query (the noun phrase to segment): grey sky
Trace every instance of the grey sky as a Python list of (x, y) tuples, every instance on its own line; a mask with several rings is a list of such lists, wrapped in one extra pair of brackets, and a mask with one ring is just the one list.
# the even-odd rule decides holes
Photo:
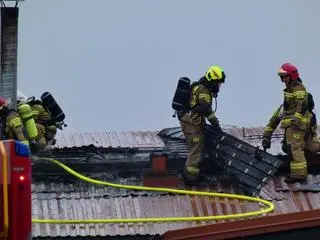
[(281, 103), (283, 86), (276, 74), (279, 67), (286, 61), (291, 61), (299, 67), (301, 76), (306, 86), (313, 95), (318, 106), (320, 82), (319, 77), (320, 35), (319, 28), (320, 16), (318, 12), (320, 8), (320, 0), (271, 0), (267, 1), (249, 0), (227, 0), (223, 1), (207, 0), (163, 0), (159, 1), (143, 0), (97, 0), (93, 1), (73, 0), (28, 0), (20, 3), (18, 69), (18, 87), (26, 94), (39, 96), (43, 91), (50, 90), (66, 113), (68, 126), (65, 132), (82, 131), (159, 130), (166, 127), (178, 126), (177, 118), (172, 118), (171, 100), (179, 77), (188, 76), (194, 81), (199, 79), (210, 65), (220, 64), (225, 70), (227, 79), (219, 94), (217, 116), (223, 124), (246, 126), (264, 125), (276, 107)]

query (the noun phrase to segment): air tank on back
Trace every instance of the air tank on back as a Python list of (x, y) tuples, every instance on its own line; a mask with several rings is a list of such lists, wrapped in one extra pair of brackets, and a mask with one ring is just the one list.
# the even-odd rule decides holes
[(27, 133), (29, 139), (34, 140), (37, 138), (38, 134), (38, 132), (35, 121), (33, 117), (32, 111), (29, 105), (23, 102), (22, 102), (18, 104), (17, 109), (17, 110), (23, 121), (24, 127)]
[(50, 113), (53, 121), (58, 122), (63, 122), (64, 118), (65, 120), (65, 115), (63, 111), (62, 111), (60, 107), (57, 103), (52, 95), (48, 92), (44, 92), (40, 97), (43, 105)]
[(191, 82), (189, 78), (185, 77), (183, 77), (179, 79), (172, 103), (172, 108), (177, 111), (181, 110), (188, 102), (190, 98), (191, 92), (191, 85), (190, 87)]

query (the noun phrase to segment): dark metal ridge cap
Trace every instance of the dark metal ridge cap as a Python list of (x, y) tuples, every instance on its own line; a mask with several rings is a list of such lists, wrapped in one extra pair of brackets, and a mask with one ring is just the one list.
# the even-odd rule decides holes
[(320, 226), (320, 209), (316, 210), (286, 214), (282, 214), (274, 216), (267, 216), (253, 219), (249, 219), (231, 222), (221, 223), (189, 228), (170, 231), (167, 232), (162, 235), (162, 240), (181, 240), (186, 239), (191, 240), (202, 239), (206, 237), (206, 239), (228, 239), (238, 237), (257, 235), (304, 228)]

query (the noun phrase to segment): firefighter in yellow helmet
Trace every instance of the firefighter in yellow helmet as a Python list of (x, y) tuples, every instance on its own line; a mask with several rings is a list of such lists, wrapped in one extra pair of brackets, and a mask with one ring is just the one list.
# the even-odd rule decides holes
[(34, 100), (28, 102), (31, 107), (35, 121), (36, 121), (37, 125), (41, 126), (41, 130), (40, 130), (44, 135), (45, 139), (48, 145), (49, 144), (53, 145), (55, 144), (55, 140), (54, 138), (57, 132), (57, 128), (51, 117), (50, 113), (43, 107), (42, 102), (41, 100), (33, 99)]
[[(314, 102), (313, 97), (311, 93), (308, 93), (308, 112), (306, 113), (310, 119), (308, 130), (306, 132), (305, 140), (304, 149), (311, 152), (319, 152), (320, 150), (320, 143), (317, 134), (317, 123), (316, 116), (313, 110), (315, 105)], [(262, 144), (265, 149), (267, 149), (271, 147), (271, 138), (273, 134), (273, 133), (280, 123), (283, 116), (283, 105), (280, 105), (280, 106), (273, 114), (263, 132), (263, 137)], [(290, 154), (291, 154), (285, 139), (283, 139), (282, 144), (282, 149), (285, 153)]]
[[(290, 163), (290, 173), (286, 179), (287, 182), (302, 181), (306, 179), (307, 175), (307, 164), (304, 153), (305, 143), (305, 137), (308, 131), (311, 120), (311, 115), (308, 109), (308, 97), (307, 91), (299, 76), (298, 69), (292, 63), (284, 63), (277, 73), (286, 87), (284, 90), (284, 94), (283, 111), (280, 123), (280, 127), (285, 130), (285, 137), (284, 139), (292, 156)], [(268, 147), (269, 138), (265, 137), (262, 143), (264, 147)], [(268, 133), (268, 126), (264, 131)]]
[(24, 144), (28, 146), (29, 146), (29, 142), (24, 132), (22, 119), (21, 118), (19, 114), (13, 109), (11, 109), (7, 106), (8, 104), (7, 100), (1, 97), (0, 98), (0, 107), (1, 129), (1, 138), (4, 139), (13, 139), (19, 141)]
[(216, 130), (221, 131), (221, 128), (219, 122), (212, 109), (212, 101), (213, 97), (217, 97), (221, 84), (225, 82), (226, 77), (223, 69), (218, 66), (212, 66), (207, 71), (204, 76), (200, 78), (200, 80), (191, 84), (191, 96), (186, 108), (178, 113), (178, 118), (189, 149), (189, 153), (185, 165), (185, 175), (186, 183), (191, 185), (196, 184), (199, 180), (199, 165), (202, 160), (205, 140), (205, 134), (204, 134), (206, 119), (210, 122), (211, 126)]

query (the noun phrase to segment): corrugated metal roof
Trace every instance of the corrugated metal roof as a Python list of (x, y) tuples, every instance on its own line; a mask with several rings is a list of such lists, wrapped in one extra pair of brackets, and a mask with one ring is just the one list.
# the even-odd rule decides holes
[[(264, 127), (257, 127), (245, 128), (233, 127), (235, 128), (231, 129), (230, 134), (254, 146), (260, 146), (261, 148), (262, 136)], [(283, 136), (283, 132), (280, 128), (276, 129), (271, 140), (271, 148), (266, 151), (274, 155), (282, 155), (284, 154), (281, 148), (281, 143)]]
[[(262, 136), (264, 127), (263, 126), (257, 127), (252, 127), (248, 128), (232, 126), (228, 130), (230, 134), (244, 141), (245, 141), (254, 146), (261, 146)], [(271, 148), (267, 150), (270, 153), (276, 155), (284, 155), (284, 154), (281, 148), (281, 142), (283, 138), (283, 130), (279, 128), (277, 128), (274, 132), (273, 136), (271, 140)], [(320, 125), (319, 124), (317, 130), (318, 136), (320, 133)]]
[[(56, 135), (57, 144), (53, 147), (59, 149), (66, 148), (75, 148), (88, 147), (90, 146), (100, 148), (159, 148), (164, 147), (163, 139), (158, 135), (158, 131), (129, 131), (125, 132), (106, 132), (84, 133), (77, 132), (73, 133), (60, 133)], [(253, 127), (247, 128), (227, 125), (229, 126), (222, 126), (224, 131), (254, 146), (261, 146), (262, 135), (264, 127)], [(271, 149), (268, 149), (268, 152), (275, 155), (284, 154), (281, 149), (281, 143), (283, 132), (281, 129), (276, 129), (273, 136)], [(180, 127), (165, 128), (160, 132), (171, 137), (171, 139), (185, 139), (181, 131)], [(320, 135), (320, 128), (318, 128), (318, 132)]]
[[(174, 216), (198, 216), (210, 214), (231, 214), (251, 210), (257, 208), (257, 203), (243, 203), (236, 200), (214, 198), (211, 202), (207, 197), (195, 197), (176, 195), (170, 195), (155, 193), (135, 192), (124, 190), (118, 190), (81, 183), (69, 184), (57, 181), (47, 184), (40, 182), (33, 183), (33, 218), (56, 218), (67, 219), (110, 218), (115, 217), (120, 218)], [(162, 130), (168, 138), (158, 136), (158, 132), (89, 133), (82, 134), (78, 133), (58, 135), (57, 148), (67, 148), (91, 146), (101, 148), (141, 148), (168, 147), (176, 153), (184, 157), (187, 153), (183, 135), (180, 128), (172, 128)], [(175, 222), (177, 223), (117, 224), (61, 225), (33, 224), (33, 233), (35, 237), (76, 236), (101, 236), (162, 234), (167, 231), (206, 224), (209, 222)], [(289, 185), (285, 183), (283, 178), (278, 177), (268, 182), (261, 192), (260, 197), (273, 201), (276, 207), (274, 214), (297, 212), (320, 208), (320, 184), (306, 186), (298, 183)], [(245, 128), (229, 127), (227, 132), (257, 147), (261, 142), (262, 127), (256, 128)], [(218, 180), (212, 187), (203, 190), (221, 192), (236, 192), (235, 187)], [(278, 154), (281, 150), (280, 140), (275, 138), (273, 153)], [(134, 185), (140, 184), (141, 179), (135, 178), (123, 180), (122, 183), (130, 184), (132, 180)], [(320, 182), (320, 175), (315, 176), (309, 175), (308, 179), (310, 183)], [(181, 139), (180, 142), (173, 139)]]
[(157, 132), (150, 131), (140, 132), (142, 131), (133, 132), (129, 131), (127, 132), (107, 132), (85, 133), (71, 133), (57, 134), (56, 139), (57, 141), (54, 147), (59, 149), (66, 148), (73, 148), (88, 147), (90, 146), (100, 148), (149, 148), (162, 147), (164, 146), (163, 142), (159, 136), (157, 136)]
[[(257, 203), (241, 202), (231, 199), (223, 199), (203, 197), (178, 195), (147, 195), (149, 194), (134, 196), (112, 197), (107, 193), (110, 189), (92, 185), (91, 190), (96, 194), (88, 194), (88, 190), (84, 191), (66, 191), (65, 187), (54, 186), (54, 188), (33, 186), (33, 218), (87, 219), (98, 218), (124, 218), (178, 216), (198, 216), (239, 213), (253, 210), (258, 208)], [(61, 225), (33, 224), (33, 233), (35, 237), (42, 236), (95, 236), (99, 235), (104, 236), (127, 235), (163, 234), (165, 231), (213, 223), (214, 221), (208, 222), (183, 222), (161, 223), (115, 224)], [(270, 215), (286, 213), (306, 211), (320, 208), (320, 192), (306, 192), (300, 191), (302, 186), (298, 183), (288, 185), (283, 181), (283, 177), (273, 179), (265, 186), (260, 196), (272, 200), (276, 207), (275, 212)], [(234, 193), (236, 189), (224, 182), (219, 182), (213, 186), (201, 190), (220, 192), (229, 192)], [(309, 175), (307, 180), (311, 183), (315, 183), (320, 182), (320, 175)]]

